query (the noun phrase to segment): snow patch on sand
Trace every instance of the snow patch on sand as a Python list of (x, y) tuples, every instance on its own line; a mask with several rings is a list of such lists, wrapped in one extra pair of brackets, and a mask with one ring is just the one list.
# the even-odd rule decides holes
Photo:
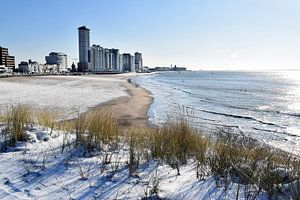
[(120, 85), (123, 80), (122, 76), (76, 76), (78, 77), (70, 76), (49, 76), (45, 77), (32, 77), (8, 79), (0, 79), (0, 110), (5, 110), (8, 105), (23, 104), (29, 105), (36, 109), (51, 109), (51, 111), (63, 112), (68, 117), (73, 115), (77, 112), (85, 112), (90, 108), (102, 103), (119, 97), (128, 95), (125, 88)]

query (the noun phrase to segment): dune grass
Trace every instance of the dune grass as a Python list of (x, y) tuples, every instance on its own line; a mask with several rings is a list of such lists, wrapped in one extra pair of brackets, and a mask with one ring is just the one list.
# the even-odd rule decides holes
[(34, 116), (37, 124), (47, 128), (54, 129), (55, 123), (57, 121), (58, 117), (58, 114), (59, 113), (46, 110), (39, 110), (34, 112)]
[[(261, 145), (250, 139), (241, 135), (237, 135), (228, 129), (222, 129), (215, 133), (214, 139), (204, 137), (199, 131), (194, 129), (184, 118), (178, 118), (174, 120), (170, 120), (161, 127), (151, 128), (125, 128), (120, 126), (112, 113), (106, 110), (97, 110), (84, 114), (80, 114), (76, 119), (57, 122), (57, 115), (48, 111), (38, 112), (34, 112), (27, 106), (20, 105), (16, 106), (12, 106), (5, 112), (1, 118), (7, 125), (7, 129), (2, 132), (11, 147), (18, 141), (26, 141), (25, 128), (35, 121), (40, 125), (54, 129), (60, 129), (65, 134), (69, 134), (73, 132), (76, 136), (74, 144), (74, 148), (83, 147), (89, 152), (100, 152), (105, 155), (103, 160), (104, 164), (110, 163), (114, 153), (121, 151), (125, 146), (120, 144), (123, 142), (128, 148), (128, 162), (129, 176), (135, 176), (141, 163), (153, 160), (169, 165), (176, 170), (177, 176), (181, 176), (180, 167), (189, 163), (189, 161), (196, 163), (196, 167), (195, 176), (199, 179), (203, 179), (208, 173), (213, 174), (216, 179), (216, 184), (221, 186), (227, 188), (230, 181), (235, 181), (243, 185), (254, 185), (256, 189), (252, 197), (258, 196), (261, 191), (268, 192), (270, 199), (277, 198), (286, 192), (281, 185), (285, 184), (289, 184), (290, 198), (295, 199), (299, 199), (300, 163), (299, 158), (284, 152)], [(116, 165), (115, 169), (119, 169)]]
[(5, 141), (8, 141), (7, 145), (9, 145), (14, 146), (17, 142), (18, 141), (24, 141), (26, 140), (26, 136), (24, 132), (25, 127), (33, 121), (32, 116), (32, 112), (29, 106), (21, 105), (13, 106), (13, 105), (9, 107), (8, 107), (6, 111), (3, 115), (4, 121), (5, 122), (7, 126), (5, 130), (5, 134), (6, 134), (5, 138), (8, 139)]

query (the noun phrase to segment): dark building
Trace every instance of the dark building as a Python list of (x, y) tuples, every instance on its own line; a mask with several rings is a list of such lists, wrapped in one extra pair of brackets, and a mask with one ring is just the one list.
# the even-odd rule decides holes
[(112, 59), (111, 65), (112, 65), (111, 67), (113, 71), (120, 71), (119, 68), (120, 68), (119, 63), (119, 49), (110, 49), (110, 51)]
[(171, 67), (171, 71), (186, 71), (186, 68), (184, 67), (178, 67), (175, 65), (172, 69)]
[(141, 71), (143, 66), (142, 54), (138, 52), (137, 51), (134, 55), (135, 59), (135, 70), (137, 71)]
[(81, 72), (87, 72), (90, 64), (90, 56), (91, 58), (90, 51), (90, 31), (87, 27), (83, 26), (82, 26), (78, 28), (78, 32), (79, 50), (79, 56), (78, 71)]
[(9, 68), (13, 70), (14, 72), (15, 70), (15, 58), (14, 56), (10, 56), (8, 52), (8, 48), (6, 48), (0, 47), (0, 65), (4, 65)]
[[(21, 61), (19, 65), (18, 63), (18, 71), (21, 73), (29, 73), (29, 63), (25, 61)], [(31, 60), (28, 61), (31, 63)]]
[(134, 56), (133, 56), (128, 53), (124, 53), (123, 56), (123, 70), (127, 72), (132, 72), (136, 71), (134, 69)]

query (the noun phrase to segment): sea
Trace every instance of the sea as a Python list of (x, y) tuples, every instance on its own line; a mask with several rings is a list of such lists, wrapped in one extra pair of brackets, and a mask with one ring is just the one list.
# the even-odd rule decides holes
[(272, 146), (295, 154), (300, 155), (300, 71), (261, 71), (257, 72), (233, 71), (183, 71), (179, 72), (162, 72), (146, 75), (133, 77), (132, 81), (139, 86), (149, 90), (154, 98), (148, 113), (149, 122), (159, 125), (173, 118), (180, 117), (186, 118), (190, 123), (194, 127), (206, 134), (212, 135), (222, 128), (230, 129), (235, 132), (240, 133)]

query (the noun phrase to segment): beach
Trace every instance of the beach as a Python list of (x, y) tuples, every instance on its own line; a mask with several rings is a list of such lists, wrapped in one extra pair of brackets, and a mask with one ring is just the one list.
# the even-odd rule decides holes
[[(296, 161), (291, 164), (281, 164), (292, 160), (286, 154), (258, 145), (251, 144), (243, 137), (227, 137), (228, 132), (223, 133), (229, 140), (218, 142), (208, 139), (204, 135), (190, 127), (184, 120), (173, 124), (162, 124), (166, 127), (155, 129), (145, 129), (149, 126), (160, 124), (151, 122), (151, 110), (155, 109), (155, 113), (162, 114), (170, 113), (176, 116), (175, 112), (166, 112), (161, 106), (172, 104), (178, 100), (184, 100), (193, 99), (192, 92), (188, 93), (176, 85), (177, 91), (171, 85), (165, 86), (152, 80), (161, 76), (138, 76), (138, 74), (123, 74), (119, 75), (58, 76), (9, 78), (0, 80), (0, 106), (7, 102), (14, 105), (29, 105), (32, 109), (27, 112), (20, 107), (21, 111), (16, 114), (17, 118), (28, 114), (29, 118), (34, 117), (34, 109), (48, 109), (50, 112), (60, 110), (66, 118), (54, 120), (63, 122), (67, 119), (73, 119), (82, 114), (100, 110), (105, 112), (96, 112), (84, 119), (80, 117), (77, 123), (59, 123), (58, 127), (52, 128), (45, 122), (40, 121), (35, 124), (31, 121), (25, 122), (24, 134), (28, 138), (25, 142), (20, 140), (13, 146), (7, 146), (5, 133), (0, 136), (0, 149), (9, 148), (0, 153), (0, 199), (46, 199), (50, 197), (54, 199), (143, 199), (156, 195), (162, 199), (233, 199), (242, 198), (248, 195), (248, 184), (232, 181), (231, 174), (229, 181), (219, 184), (220, 177), (231, 169), (234, 178), (246, 178), (238, 175), (244, 165), (259, 177), (249, 185), (255, 189), (260, 183), (261, 177), (271, 181), (276, 177), (280, 177), (283, 170), (290, 176), (296, 176), (297, 165)], [(257, 199), (265, 200), (268, 191), (264, 189), (259, 191), (253, 190), (258, 195)], [(4, 133), (11, 125), (0, 124), (0, 132)], [(279, 179), (283, 189), (289, 186), (284, 177)], [(112, 117), (105, 118), (106, 111), (111, 112), (117, 120), (117, 125)], [(140, 192), (152, 189), (157, 186), (157, 191), (151, 194)], [(74, 114), (73, 109), (80, 105), (80, 113)], [(263, 172), (274, 170), (272, 174), (268, 176)], [(170, 93), (175, 91), (177, 93), (169, 100)], [(221, 169), (215, 166), (228, 166)], [(162, 102), (162, 96), (168, 101)], [(134, 78), (141, 78), (138, 83)], [(225, 193), (223, 187), (229, 188)], [(14, 132), (9, 132), (12, 138)], [(156, 88), (151, 90), (150, 85)], [(169, 89), (169, 93), (163, 91)], [(252, 168), (254, 162), (256, 168)], [(295, 168), (289, 167), (295, 164)]]
[(148, 125), (147, 112), (152, 100), (150, 93), (146, 90), (130, 83), (128, 80), (136, 74), (130, 74), (112, 75), (98, 75), (76, 76), (43, 76), (21, 77), (4, 78), (0, 80), (0, 108), (3, 112), (9, 105), (25, 104), (36, 110), (47, 110), (58, 113), (60, 119), (70, 119), (78, 116), (78, 112), (82, 113), (99, 109), (110, 110), (117, 119), (120, 125), (124, 126), (145, 127)]
[(113, 113), (116, 118), (121, 126), (128, 127), (128, 126), (135, 127), (148, 127), (148, 119), (147, 114), (149, 107), (153, 101), (153, 97), (151, 96), (150, 92), (145, 89), (136, 86), (128, 82), (129, 78), (124, 78), (121, 86), (126, 88), (129, 96), (123, 96), (113, 100), (103, 103), (95, 108), (105, 109)]

